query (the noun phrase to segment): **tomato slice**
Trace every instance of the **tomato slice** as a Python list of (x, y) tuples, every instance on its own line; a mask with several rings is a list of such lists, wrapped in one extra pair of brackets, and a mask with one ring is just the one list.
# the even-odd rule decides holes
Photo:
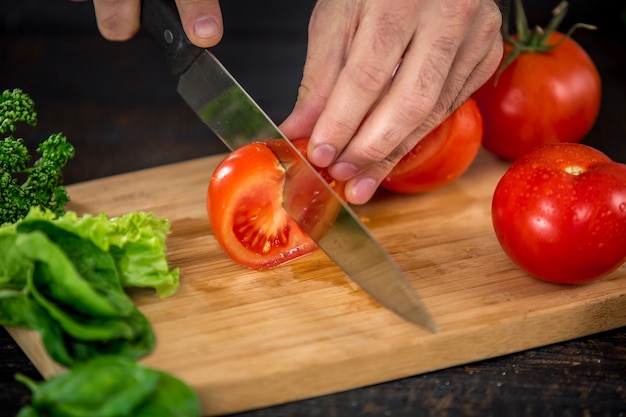
[[(211, 178), (207, 194), (207, 210), (216, 240), (232, 260), (246, 267), (259, 270), (272, 268), (315, 251), (319, 247), (310, 236), (320, 237), (332, 224), (339, 208), (329, 196), (321, 197), (314, 188), (314, 182), (308, 180), (305, 175), (300, 183), (297, 176), (290, 199), (293, 209), (299, 213), (299, 220), (307, 226), (308, 235), (282, 206), (285, 190), (285, 175), (295, 175), (307, 165), (294, 155), (285, 166), (280, 163), (275, 152), (281, 153), (281, 158), (289, 158), (290, 147), (271, 146), (260, 142), (244, 146), (232, 152), (218, 165)], [(305, 156), (308, 139), (300, 139), (293, 142)], [(342, 196), (344, 183), (331, 183)], [(331, 177), (323, 170), (318, 170), (328, 181)]]

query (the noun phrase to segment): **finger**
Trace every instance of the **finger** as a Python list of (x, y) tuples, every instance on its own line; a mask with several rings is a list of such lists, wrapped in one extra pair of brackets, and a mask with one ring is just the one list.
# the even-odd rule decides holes
[(98, 29), (105, 39), (113, 41), (124, 41), (129, 39), (139, 31), (140, 25), (140, 0), (93, 0)]
[(310, 137), (315, 123), (325, 106), (331, 91), (345, 62), (345, 53), (354, 31), (354, 18), (356, 2), (352, 1), (329, 1), (319, 0), (316, 5), (310, 17), (308, 32), (309, 32), (306, 58), (302, 78), (294, 108), (290, 114), (280, 126), (281, 131), (289, 138), (295, 138)]
[(456, 99), (447, 112), (450, 113), (457, 109), (462, 104), (495, 73), (500, 64), (503, 53), (503, 41), (499, 29), (484, 55), (469, 75), (459, 91)]
[[(398, 73), (395, 77), (389, 92), (369, 117), (330, 170), (331, 174), (338, 180), (347, 180), (384, 159), (389, 161), (381, 166), (391, 165), (404, 155), (397, 151), (399, 146), (408, 152), (414, 145), (464, 101), (477, 88), (489, 77), (497, 65), (499, 48), (498, 43), (501, 20), (500, 11), (493, 2), (484, 2), (479, 9), (471, 9), (472, 2), (465, 3), (467, 10), (459, 10), (463, 3), (457, 1), (456, 8), (448, 9), (438, 15), (447, 25), (429, 25), (417, 34), (408, 48)], [(375, 181), (382, 180), (387, 173), (378, 169)]]
[(344, 194), (349, 203), (358, 205), (366, 203), (370, 200), (383, 180), (391, 171), (400, 159), (412, 149), (415, 144), (425, 135), (418, 130), (407, 137), (405, 141), (393, 151), (384, 159), (376, 164), (361, 172), (346, 182)]
[(468, 35), (464, 39), (455, 57), (435, 108), (437, 114), (445, 118), (464, 103), (479, 87), (487, 81), (496, 70), (501, 60), (503, 49), (502, 37), (500, 32), (502, 20), (502, 15), (497, 5), (492, 2), (487, 2), (475, 19), (475, 25), (467, 31)]
[(319, 166), (327, 166), (334, 161), (354, 135), (372, 106), (386, 88), (403, 53), (415, 29), (414, 22), (406, 17), (412, 14), (409, 9), (415, 7), (418, 2), (410, 1), (396, 7), (390, 8), (382, 2), (375, 1), (364, 4), (357, 30), (351, 43), (345, 65), (339, 73), (337, 81), (313, 130), (309, 146), (312, 162)]
[[(448, 23), (444, 26), (424, 23), (431, 18), (426, 12), (419, 16), (421, 31), (414, 36), (404, 55), (400, 66), (387, 93), (369, 115), (330, 170), (331, 175), (340, 181), (348, 180), (367, 168), (388, 158), (401, 143), (419, 127), (423, 135), (436, 126), (444, 116), (432, 112), (436, 105), (441, 99), (440, 94), (448, 78), (448, 73), (468, 26), (466, 21), (472, 16), (457, 13), (453, 10), (448, 10), (439, 19)], [(434, 13), (442, 13), (439, 9)]]
[[(388, 174), (398, 161), (420, 140), (431, 130), (460, 105), (493, 74), (499, 64), (502, 54), (502, 40), (500, 34), (501, 15), (495, 4), (490, 3), (493, 8), (482, 8), (474, 20), (480, 23), (480, 27), (467, 29), (467, 37), (459, 36), (455, 39), (465, 39), (454, 56), (450, 70), (444, 81), (439, 95), (430, 112), (424, 117), (424, 121), (417, 126), (398, 146), (392, 149), (393, 143), (389, 146), (390, 152), (381, 161), (363, 169), (352, 179), (348, 183), (346, 187), (346, 195), (349, 201), (355, 204), (362, 204), (369, 200), (380, 183)], [(337, 172), (337, 167), (331, 167), (331, 173), (340, 177), (347, 172)], [(398, 137), (403, 138), (403, 132)], [(382, 146), (378, 143), (372, 146)], [(417, 114), (410, 117), (419, 117)]]
[(197, 46), (204, 48), (212, 47), (219, 43), (223, 35), (223, 23), (219, 0), (176, 0), (177, 6), (185, 32), (190, 41)]

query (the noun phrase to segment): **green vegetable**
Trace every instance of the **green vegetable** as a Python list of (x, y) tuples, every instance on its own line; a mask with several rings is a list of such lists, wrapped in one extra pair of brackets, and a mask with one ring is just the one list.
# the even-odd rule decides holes
[(21, 327), (34, 328), (39, 319), (38, 317), (44, 313), (37, 304), (36, 301), (23, 292), (14, 290), (0, 289), (0, 323), (5, 326)]
[[(43, 209), (48, 209), (60, 216), (70, 198), (63, 186), (62, 169), (74, 154), (74, 148), (61, 133), (57, 133), (40, 143), (37, 150), (41, 157), (29, 167), (29, 163), (31, 158), (22, 138), (16, 138), (11, 134), (0, 142), (0, 224), (14, 222), (26, 215), (31, 207), (37, 206)], [(4, 90), (0, 96), (0, 134), (15, 131), (17, 123), (21, 122), (34, 126), (37, 121), (37, 114), (34, 109), (34, 101), (20, 89)]]
[(86, 215), (78, 217), (76, 213), (70, 211), (53, 221), (59, 226), (89, 240), (100, 249), (111, 253), (116, 263), (123, 287), (149, 287), (154, 288), (159, 296), (164, 297), (172, 295), (177, 289), (179, 281), (179, 270), (170, 270), (165, 254), (166, 252), (165, 240), (170, 231), (170, 226), (167, 219), (157, 217), (151, 212), (131, 212), (119, 217), (108, 218), (103, 212), (96, 216)]
[[(124, 291), (124, 287), (153, 287), (161, 297), (172, 295), (178, 287), (179, 269), (170, 270), (166, 257), (165, 238), (170, 232), (168, 221), (145, 212), (136, 212), (110, 219), (105, 214), (80, 216), (64, 208), (70, 198), (62, 185), (61, 170), (75, 151), (60, 133), (51, 136), (36, 149), (42, 156), (29, 167), (30, 156), (23, 140), (10, 135), (0, 142), (0, 325), (31, 328), (38, 331), (48, 354), (57, 362), (70, 368), (66, 373), (39, 384), (22, 375), (15, 377), (33, 390), (32, 404), (21, 409), (18, 417), (93, 417), (142, 416), (183, 417), (200, 415), (199, 403), (194, 391), (183, 382), (166, 373), (143, 367), (134, 362), (154, 350), (155, 337), (150, 324)], [(0, 133), (14, 132), (18, 121), (35, 126), (37, 118), (32, 99), (19, 89), (4, 91), (0, 97)]]
[[(175, 293), (179, 283), (179, 269), (170, 269), (166, 256), (166, 237), (171, 232), (169, 223), (167, 219), (156, 217), (152, 212), (131, 212), (122, 216), (109, 218), (104, 212), (95, 216), (87, 214), (79, 216), (74, 211), (67, 211), (60, 217), (51, 212), (35, 208), (28, 213), (25, 221), (41, 220), (50, 222), (62, 229), (73, 233), (90, 242), (102, 251), (110, 253), (114, 258), (117, 271), (123, 287), (141, 287), (154, 288), (160, 297), (167, 297)], [(4, 286), (3, 280), (9, 273), (3, 273), (3, 268), (16, 268), (22, 261), (15, 259), (3, 262), (3, 257), (11, 257), (15, 249), (11, 240), (20, 222), (0, 226), (0, 287)], [(16, 276), (18, 272), (11, 272), (10, 276)], [(3, 245), (3, 239), (8, 240)]]
[(155, 340), (149, 321), (137, 309), (124, 291), (124, 286), (134, 283), (141, 286), (154, 285), (161, 294), (171, 295), (178, 286), (178, 268), (170, 271), (165, 256), (165, 238), (170, 224), (150, 213), (136, 212), (117, 218), (108, 219), (105, 215), (79, 217), (71, 211), (58, 218), (49, 211), (33, 208), (21, 221), (0, 226), (0, 325), (18, 325), (35, 329), (40, 332), (46, 350), (55, 361), (69, 367), (104, 354), (109, 355), (116, 354), (135, 359), (142, 357), (152, 351)]
[(102, 356), (75, 367), (71, 371), (56, 376), (45, 382), (38, 384), (23, 375), (18, 375), (17, 379), (29, 386), (33, 393), (31, 405), (20, 410), (18, 417), (134, 417), (195, 417), (200, 415), (199, 401), (194, 391), (183, 382), (164, 372), (142, 366), (130, 360), (117, 356)]
[[(118, 275), (113, 257), (99, 248), (90, 241), (59, 227), (52, 222), (41, 220), (30, 220), (17, 225), (18, 237), (16, 244), (26, 258), (36, 261), (38, 266), (50, 268), (47, 274), (41, 274), (37, 287), (46, 289), (52, 297), (64, 303), (66, 307), (76, 310), (81, 313), (104, 317), (113, 317), (127, 314), (133, 309), (134, 305), (124, 292)], [(50, 244), (49, 250), (41, 251), (37, 249)], [(52, 281), (44, 281), (42, 277), (54, 278)], [(44, 232), (45, 237), (38, 233), (36, 231)]]

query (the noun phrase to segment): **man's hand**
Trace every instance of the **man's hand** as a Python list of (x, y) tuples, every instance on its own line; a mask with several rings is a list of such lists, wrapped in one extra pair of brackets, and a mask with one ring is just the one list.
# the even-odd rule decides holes
[[(351, 203), (360, 204), (369, 200), (380, 183), (402, 156), (462, 103), (491, 76), (500, 62), (503, 47), (500, 32), (502, 16), (494, 0), (319, 0), (313, 12), (309, 26), (309, 42), (306, 62), (297, 102), (292, 113), (280, 127), (289, 138), (310, 137), (308, 154), (313, 164), (328, 169), (337, 180), (347, 180), (346, 195)], [(223, 33), (223, 23), (218, 0), (176, 0), (184, 29), (191, 42), (200, 47), (212, 47), (220, 41)], [(140, 0), (93, 0), (99, 29), (104, 37), (111, 40), (126, 40), (133, 36), (140, 28)]]
[(330, 172), (337, 180), (348, 180), (346, 196), (351, 203), (360, 204), (369, 200), (380, 183), (401, 157), (485, 82), (497, 68), (502, 56), (501, 12), (493, 0), (319, 0), (310, 21), (308, 52), (298, 99), (293, 112), (280, 127), (288, 138), (311, 137), (308, 152), (312, 163), (320, 167), (329, 167)]
[[(192, 43), (200, 47), (206, 48), (214, 46), (221, 40), (223, 33), (223, 25), (220, 7), (218, 0), (176, 0), (177, 6), (185, 32)], [(114, 41), (121, 41), (128, 40), (137, 33), (140, 27), (140, 14), (141, 0), (93, 0), (98, 27), (104, 38)]]

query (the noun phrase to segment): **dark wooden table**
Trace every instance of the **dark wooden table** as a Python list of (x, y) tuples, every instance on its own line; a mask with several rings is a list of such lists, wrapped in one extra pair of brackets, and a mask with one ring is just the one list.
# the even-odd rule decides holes
[[(143, 34), (126, 43), (108, 43), (97, 34), (91, 4), (54, 0), (0, 0), (0, 90), (19, 87), (33, 96), (40, 115), (38, 127), (18, 131), (32, 145), (54, 132), (63, 131), (76, 147), (76, 155), (64, 172), (68, 184), (226, 151), (226, 149), (184, 104), (175, 91), (176, 81), (168, 74), (160, 49)], [(527, 416), (618, 417), (626, 415), (626, 327), (570, 341), (373, 386), (240, 414), (249, 417), (274, 416)], [(313, 1), (227, 0), (222, 5), (226, 23), (226, 37), (215, 51), (276, 122), (287, 116), (293, 104), (305, 55), (307, 20)], [(620, 3), (599, 5), (588, 2), (573, 2), (566, 25), (578, 20), (600, 25), (596, 32), (577, 31), (575, 38), (586, 48), (598, 66), (604, 81), (602, 109), (598, 121), (585, 142), (601, 149), (615, 159), (626, 163), (626, 33)], [(17, 371), (38, 379), (40, 375), (4, 329), (0, 329), (0, 416), (14, 416), (20, 407), (29, 402), (29, 390), (13, 379)], [(542, 16), (538, 23), (545, 23), (546, 11), (532, 1), (529, 17)]]

